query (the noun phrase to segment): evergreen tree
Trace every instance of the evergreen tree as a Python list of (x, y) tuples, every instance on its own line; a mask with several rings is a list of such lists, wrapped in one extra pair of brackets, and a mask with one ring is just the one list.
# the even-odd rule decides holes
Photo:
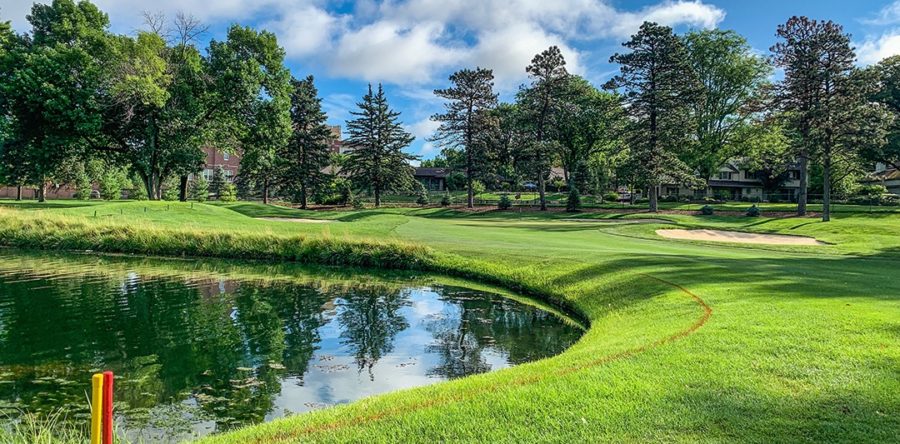
[(202, 177), (198, 177), (193, 181), (191, 189), (191, 198), (199, 202), (204, 202), (208, 199), (209, 195), (209, 183), (206, 179)]
[(416, 185), (417, 191), (417, 198), (416, 203), (421, 206), (427, 206), (430, 202), (428, 192), (424, 185), (420, 181), (416, 181), (417, 187)]
[(646, 21), (631, 40), (622, 44), (632, 52), (612, 55), (610, 62), (620, 64), (621, 72), (606, 84), (607, 89), (623, 89), (626, 108), (631, 118), (627, 134), (634, 170), (641, 184), (649, 187), (650, 212), (658, 212), (658, 187), (666, 180), (676, 180), (690, 183), (694, 174), (679, 157), (689, 147), (690, 107), (694, 101), (699, 99), (701, 91), (695, 74), (689, 65), (684, 45), (671, 28)]
[(74, 198), (81, 200), (86, 200), (90, 199), (92, 190), (92, 181), (85, 168), (83, 163), (79, 163), (75, 172), (75, 178), (74, 183), (76, 190)]
[(279, 183), (294, 195), (303, 209), (307, 208), (308, 197), (326, 182), (327, 176), (323, 171), (330, 161), (332, 134), (326, 122), (327, 118), (321, 107), (321, 103), (312, 75), (303, 80), (292, 79), (291, 108), (292, 133), (289, 143), (277, 152), (278, 160), (281, 164), (279, 170)]
[(209, 190), (213, 197), (214, 198), (220, 198), (221, 193), (227, 182), (224, 170), (221, 166), (217, 166), (214, 170), (213, 175), (209, 184)]
[(497, 106), (497, 95), (493, 91), (493, 72), (488, 69), (477, 68), (473, 70), (465, 69), (453, 73), (449, 79), (453, 85), (449, 88), (435, 90), (434, 94), (448, 101), (445, 105), (445, 113), (432, 116), (432, 120), (442, 122), (432, 140), (444, 147), (462, 149), (465, 154), (465, 169), (467, 188), (467, 207), (474, 208), (473, 182), (479, 166), (484, 160), (484, 151), (487, 146), (487, 137), (495, 121), (490, 111)]
[(777, 34), (781, 40), (772, 48), (776, 64), (785, 70), (785, 77), (778, 87), (778, 100), (787, 117), (787, 129), (801, 165), (801, 185), (798, 214), (806, 214), (808, 161), (814, 160), (822, 167), (823, 210), (822, 221), (830, 220), (831, 187), (842, 180), (845, 175), (858, 171), (863, 147), (868, 144), (880, 145), (884, 136), (884, 125), (887, 121), (880, 107), (869, 104), (869, 99), (875, 92), (878, 82), (871, 72), (856, 71), (854, 67), (855, 54), (850, 45), (850, 36), (844, 33), (841, 26), (831, 21), (818, 21), (803, 17), (793, 17), (778, 28)]
[(226, 182), (222, 188), (219, 195), (219, 200), (226, 203), (235, 202), (237, 199), (237, 190), (235, 185), (230, 182)]
[(390, 109), (382, 87), (379, 83), (377, 92), (373, 92), (371, 84), (363, 100), (358, 104), (359, 110), (350, 112), (356, 117), (347, 122), (349, 137), (346, 144), (351, 148), (347, 161), (347, 174), (361, 188), (368, 188), (373, 192), (376, 207), (380, 206), (383, 192), (409, 188), (412, 181), (412, 169), (409, 162), (417, 158), (401, 151), (412, 143), (414, 136), (404, 130), (399, 120), (400, 113)]
[(527, 155), (521, 157), (529, 159), (525, 164), (538, 180), (538, 187), (541, 211), (546, 211), (546, 182), (551, 169), (552, 149), (551, 139), (548, 137), (552, 116), (559, 108), (561, 96), (561, 91), (568, 80), (569, 75), (565, 67), (566, 63), (560, 49), (556, 45), (551, 47), (535, 56), (525, 70), (532, 80), (531, 85), (518, 93), (519, 108), (524, 118), (521, 122), (526, 124), (530, 134), (524, 147), (527, 151)]

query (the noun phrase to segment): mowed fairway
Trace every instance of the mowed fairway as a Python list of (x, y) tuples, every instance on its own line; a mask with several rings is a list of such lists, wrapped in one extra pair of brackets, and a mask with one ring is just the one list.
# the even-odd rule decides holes
[[(407, 209), (317, 213), (248, 204), (202, 205), (130, 202), (76, 207), (28, 208), (20, 213), (61, 215), (87, 223), (180, 230), (266, 234), (274, 237), (294, 235), (380, 239), (428, 246), (441, 269), (463, 275), (496, 276), (496, 281), (569, 306), (590, 320), (590, 329), (573, 348), (556, 357), (501, 371), (366, 399), (352, 404), (296, 416), (205, 439), (211, 443), (364, 442), (583, 442), (587, 441), (742, 442), (892, 442), (900, 435), (900, 215), (841, 213), (829, 225), (814, 220), (660, 215), (671, 223), (632, 224), (583, 221), (592, 217), (616, 220), (621, 215), (581, 214), (578, 221), (564, 221), (568, 214), (502, 213), (472, 214), (442, 209)], [(732, 245), (665, 239), (654, 234), (663, 227), (727, 229), (810, 236), (833, 245), (813, 246)], [(279, 223), (255, 218), (280, 217), (334, 219), (330, 224)], [(0, 216), (21, 212), (6, 209)]]

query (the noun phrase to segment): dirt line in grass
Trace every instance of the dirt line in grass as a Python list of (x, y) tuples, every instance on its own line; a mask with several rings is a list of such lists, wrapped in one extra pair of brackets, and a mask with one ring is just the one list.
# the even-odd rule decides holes
[[(343, 419), (324, 424), (308, 426), (297, 430), (279, 432), (264, 438), (257, 438), (254, 442), (261, 444), (266, 444), (292, 441), (301, 436), (337, 430), (347, 427), (378, 421), (405, 414), (411, 413), (433, 407), (443, 406), (471, 399), (477, 396), (496, 391), (499, 387), (483, 387), (472, 391), (452, 393), (451, 396), (431, 399), (414, 404), (390, 409), (366, 416)], [(639, 275), (674, 288), (687, 295), (703, 310), (703, 314), (692, 325), (685, 329), (653, 342), (641, 346), (598, 358), (585, 363), (564, 367), (552, 375), (567, 375), (580, 371), (628, 358), (686, 337), (697, 331), (708, 321), (712, 314), (712, 308), (698, 295), (678, 284), (648, 274), (640, 273)], [(531, 375), (522, 377), (505, 384), (502, 388), (518, 387), (538, 382), (545, 378), (545, 375)]]

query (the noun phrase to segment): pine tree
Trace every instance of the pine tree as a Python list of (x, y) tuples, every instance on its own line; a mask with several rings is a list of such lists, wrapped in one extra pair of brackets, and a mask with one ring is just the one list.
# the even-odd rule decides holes
[(689, 146), (690, 117), (688, 108), (699, 96), (701, 91), (699, 82), (689, 64), (683, 43), (673, 32), (671, 28), (646, 21), (631, 40), (622, 44), (632, 52), (624, 54), (617, 53), (611, 57), (610, 62), (620, 64), (621, 72), (604, 86), (609, 89), (622, 89), (631, 121), (627, 136), (632, 156), (631, 160), (636, 174), (642, 184), (649, 187), (650, 211), (658, 212), (658, 188), (664, 180), (693, 181), (692, 172), (679, 157)]
[(370, 84), (368, 92), (358, 104), (359, 110), (350, 112), (355, 118), (347, 122), (349, 136), (347, 143), (351, 150), (348, 155), (346, 171), (351, 179), (361, 188), (368, 188), (374, 193), (375, 207), (380, 207), (381, 197), (384, 192), (408, 188), (412, 182), (412, 169), (409, 162), (417, 158), (401, 151), (412, 143), (414, 136), (404, 130), (399, 120), (400, 113), (390, 109), (382, 87), (380, 83), (375, 94)]
[(212, 178), (209, 185), (209, 189), (214, 198), (220, 198), (221, 192), (227, 182), (224, 170), (221, 166), (217, 166), (214, 170)]
[(191, 198), (199, 202), (204, 202), (208, 199), (209, 193), (209, 183), (205, 178), (201, 177), (197, 177), (193, 182), (191, 188)]
[(279, 184), (292, 194), (304, 210), (307, 208), (308, 199), (325, 181), (327, 177), (323, 170), (330, 162), (330, 149), (332, 138), (330, 128), (326, 122), (327, 118), (321, 107), (321, 103), (312, 75), (302, 80), (292, 79), (291, 108), (292, 133), (289, 143), (276, 153), (279, 164)]
[(449, 79), (453, 85), (451, 88), (434, 90), (434, 94), (449, 101), (445, 105), (445, 113), (432, 116), (432, 120), (442, 122), (432, 140), (447, 148), (462, 149), (466, 157), (467, 207), (474, 208), (474, 198), (473, 183), (479, 164), (483, 163), (485, 143), (495, 121), (490, 111), (497, 106), (497, 95), (493, 91), (493, 72), (488, 69), (477, 68), (473, 70), (465, 69), (453, 73)]
[(561, 91), (568, 80), (569, 74), (565, 67), (566, 63), (560, 49), (556, 46), (552, 46), (546, 50), (535, 56), (525, 70), (532, 80), (531, 86), (520, 91), (518, 98), (520, 107), (531, 134), (528, 146), (530, 150), (526, 156), (521, 156), (529, 159), (527, 163), (529, 167), (537, 176), (541, 211), (546, 211), (546, 181), (551, 169), (551, 158), (552, 154), (548, 136), (552, 114), (557, 111), (560, 101)]
[(885, 136), (885, 124), (889, 121), (882, 108), (868, 102), (877, 89), (878, 80), (874, 73), (859, 71), (854, 68), (856, 56), (850, 44), (850, 36), (844, 33), (841, 26), (831, 21), (818, 21), (803, 17), (792, 17), (776, 32), (781, 39), (773, 48), (776, 64), (785, 70), (785, 77), (778, 87), (778, 102), (788, 118), (787, 127), (801, 166), (800, 191), (797, 214), (805, 215), (807, 200), (807, 170), (810, 159), (822, 166), (823, 198), (823, 221), (830, 221), (831, 187), (845, 176), (859, 170), (861, 154), (869, 144), (881, 145)]

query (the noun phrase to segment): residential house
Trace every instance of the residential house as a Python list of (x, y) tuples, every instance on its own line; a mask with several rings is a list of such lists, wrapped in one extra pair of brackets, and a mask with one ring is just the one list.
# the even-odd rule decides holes
[(875, 169), (875, 171), (866, 178), (862, 180), (863, 183), (884, 185), (887, 189), (888, 193), (900, 195), (900, 170), (882, 163), (877, 163)]
[(428, 191), (443, 191), (447, 189), (447, 178), (452, 171), (448, 168), (430, 168), (416, 167), (414, 173), (414, 178), (423, 184)]
[(758, 201), (767, 200), (795, 200), (799, 192), (800, 178), (799, 164), (792, 167), (787, 171), (788, 176), (786, 181), (776, 190), (767, 192), (764, 185), (755, 172), (741, 167), (741, 161), (733, 160), (722, 165), (714, 177), (710, 178), (707, 189), (694, 189), (680, 184), (666, 184), (660, 187), (660, 196), (677, 196), (683, 198), (699, 199), (708, 196), (712, 196), (732, 200)]

